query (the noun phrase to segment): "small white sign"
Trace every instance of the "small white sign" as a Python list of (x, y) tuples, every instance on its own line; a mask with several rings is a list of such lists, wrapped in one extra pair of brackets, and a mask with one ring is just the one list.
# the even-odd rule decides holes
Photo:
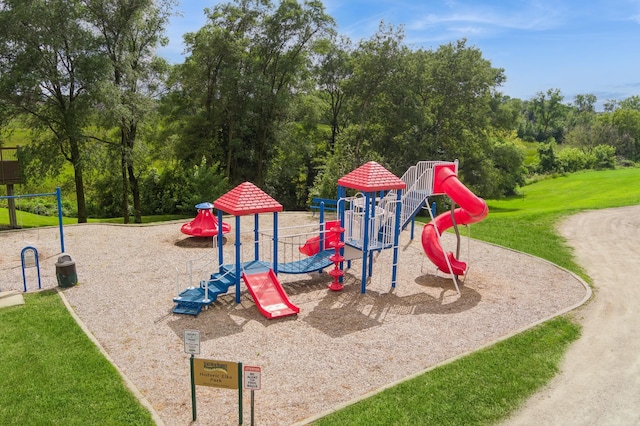
[(200, 354), (200, 332), (197, 330), (184, 330), (184, 352), (188, 354), (196, 355)]
[(243, 366), (244, 374), (244, 389), (249, 390), (261, 390), (261, 368), (256, 366)]
[(23, 250), (24, 262), (24, 267), (26, 268), (35, 267), (36, 265), (36, 259), (37, 253), (35, 248), (27, 248)]

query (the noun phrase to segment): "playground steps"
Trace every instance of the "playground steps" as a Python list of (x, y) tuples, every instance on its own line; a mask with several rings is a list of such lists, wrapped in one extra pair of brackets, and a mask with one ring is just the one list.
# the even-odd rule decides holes
[[(201, 312), (203, 307), (208, 306), (215, 301), (220, 294), (224, 294), (228, 292), (229, 287), (235, 284), (235, 276), (231, 273), (224, 274), (218, 273), (213, 273), (209, 281), (202, 281), (200, 287), (193, 287), (182, 291), (173, 301), (178, 304), (174, 307), (173, 312), (177, 314), (183, 314), (196, 316)], [(205, 290), (208, 286), (208, 295)], [(207, 294), (207, 299), (204, 298)]]
[(405, 229), (415, 216), (421, 209), (425, 205), (427, 198), (430, 194), (428, 191), (422, 190), (417, 190), (408, 190), (403, 197), (401, 216), (401, 229)]

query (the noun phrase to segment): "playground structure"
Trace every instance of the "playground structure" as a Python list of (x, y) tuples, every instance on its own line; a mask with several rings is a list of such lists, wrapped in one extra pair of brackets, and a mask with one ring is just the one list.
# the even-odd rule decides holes
[(212, 237), (218, 235), (219, 231), (218, 223), (223, 223), (221, 228), (223, 234), (229, 233), (231, 229), (230, 225), (224, 222), (219, 222), (212, 212), (214, 205), (208, 202), (204, 202), (198, 204), (195, 206), (198, 212), (195, 218), (190, 222), (182, 225), (181, 232), (185, 234), (197, 237)]
[[(241, 281), (245, 284), (260, 312), (268, 319), (298, 314), (299, 308), (291, 302), (278, 279), (278, 274), (304, 274), (319, 271), (333, 265), (329, 274), (334, 278), (329, 288), (337, 292), (343, 288), (344, 267), (351, 268), (352, 260), (361, 259), (361, 293), (365, 293), (367, 284), (373, 273), (374, 253), (389, 249), (393, 252), (391, 288), (396, 286), (399, 251), (399, 233), (411, 224), (412, 237), (415, 217), (427, 204), (429, 196), (447, 194), (459, 207), (450, 213), (444, 213), (437, 217), (429, 210), (432, 221), (423, 228), (422, 243), (426, 255), (440, 270), (450, 274), (459, 294), (456, 277), (466, 273), (468, 265), (443, 249), (441, 235), (449, 227), (479, 222), (489, 213), (486, 203), (466, 188), (457, 178), (458, 162), (424, 161), (412, 166), (400, 179), (375, 161), (367, 163), (338, 180), (338, 190), (336, 220), (325, 222), (323, 203), (319, 207), (319, 227), (301, 232), (300, 228), (280, 229), (295, 233), (279, 236), (278, 213), (282, 211), (282, 205), (251, 183), (245, 182), (221, 197), (212, 204), (218, 211), (217, 223), (222, 223), (222, 214), (226, 213), (235, 216), (235, 263), (224, 264), (222, 233), (217, 233), (218, 271), (201, 281), (198, 287), (191, 286), (174, 297), (174, 313), (196, 315), (215, 301), (218, 295), (228, 293), (230, 286), (235, 286), (235, 302), (240, 303)], [(242, 250), (243, 233), (240, 228), (240, 216), (254, 215), (254, 228), (248, 239), (253, 250)], [(273, 230), (269, 232), (259, 231), (260, 214), (273, 214)], [(279, 254), (284, 253), (283, 262), (279, 261)]]

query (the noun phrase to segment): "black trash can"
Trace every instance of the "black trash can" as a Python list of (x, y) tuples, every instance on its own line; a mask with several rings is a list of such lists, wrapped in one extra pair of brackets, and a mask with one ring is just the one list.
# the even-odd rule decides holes
[(55, 265), (56, 267), (56, 275), (59, 287), (71, 287), (77, 284), (77, 275), (75, 262), (71, 258), (69, 255), (64, 254), (58, 257), (58, 260)]

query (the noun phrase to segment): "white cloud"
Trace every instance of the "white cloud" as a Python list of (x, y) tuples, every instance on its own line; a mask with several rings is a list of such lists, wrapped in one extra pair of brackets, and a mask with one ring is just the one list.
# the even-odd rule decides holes
[(415, 18), (407, 24), (407, 29), (413, 31), (437, 31), (458, 32), (464, 35), (464, 30), (473, 30), (470, 34), (493, 33), (509, 30), (540, 31), (556, 27), (563, 21), (562, 14), (562, 6), (556, 6), (557, 3), (538, 3), (533, 5), (525, 3), (523, 8), (518, 8), (522, 3), (514, 3), (502, 8), (463, 4), (458, 2), (450, 5), (447, 10), (437, 13), (431, 13), (424, 10), (429, 6), (421, 6), (422, 11), (414, 9), (411, 14)]

